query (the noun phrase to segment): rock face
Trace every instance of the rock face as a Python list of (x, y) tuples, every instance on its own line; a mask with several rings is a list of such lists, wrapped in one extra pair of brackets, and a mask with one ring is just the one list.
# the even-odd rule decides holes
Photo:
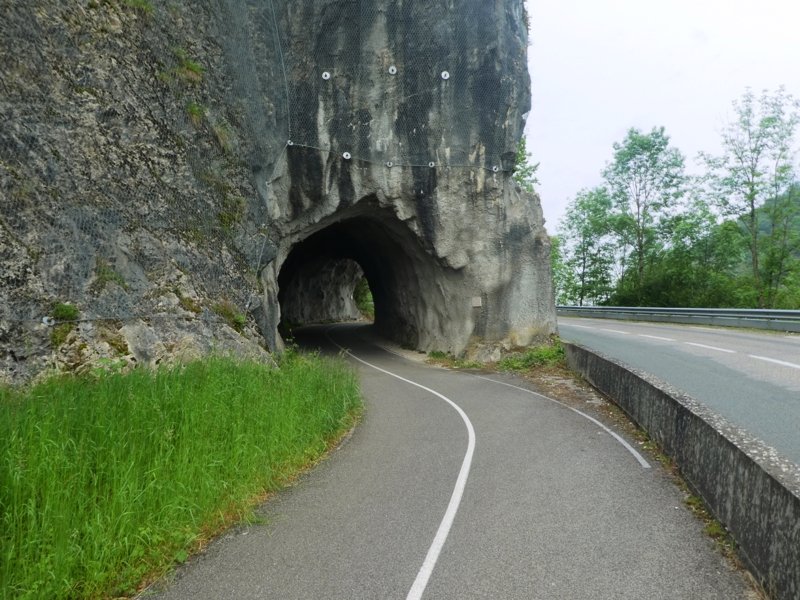
[[(214, 349), (257, 353), (280, 348), (281, 299), (294, 298), (282, 311), (309, 319), (325, 311), (296, 303), (313, 302), (313, 295), (286, 294), (324, 262), (354, 260), (368, 277), (375, 300), (376, 326), (389, 337), (415, 347), (460, 353), (484, 345), (525, 345), (556, 330), (547, 241), (537, 197), (520, 192), (510, 176), (530, 97), (522, 0), (437, 0), (422, 3), (405, 0), (222, 0), (167, 3), (124, 0), (3, 2), (0, 39), (0, 353), (5, 379), (23, 378), (51, 364), (76, 368), (104, 358), (153, 364), (191, 347), (189, 354)], [(76, 306), (81, 321), (59, 333), (43, 320), (65, 305)]]
[(283, 271), (293, 273), (281, 287), (279, 297), (283, 321), (290, 324), (297, 324), (352, 321), (364, 318), (354, 299), (354, 290), (364, 275), (359, 265), (354, 260), (317, 257), (298, 266), (297, 270), (291, 269), (289, 265), (285, 265)]

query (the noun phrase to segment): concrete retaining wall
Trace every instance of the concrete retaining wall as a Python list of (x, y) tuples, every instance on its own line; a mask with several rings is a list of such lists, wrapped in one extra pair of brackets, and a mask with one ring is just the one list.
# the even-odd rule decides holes
[(776, 599), (797, 600), (800, 596), (800, 467), (778, 456), (776, 452), (740, 428), (734, 426), (696, 401), (651, 376), (574, 344), (565, 344), (568, 365), (621, 407), (676, 463), (686, 481), (705, 502), (718, 520), (729, 530), (739, 547), (739, 554), (771, 597)]

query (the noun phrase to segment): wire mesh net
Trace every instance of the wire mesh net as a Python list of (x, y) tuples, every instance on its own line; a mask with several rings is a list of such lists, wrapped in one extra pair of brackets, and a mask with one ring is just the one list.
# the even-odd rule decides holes
[[(265, 0), (171, 3), (91, 1), (83, 5), (36, 0), (9, 5), (0, 24), (0, 325), (4, 336), (20, 322), (42, 322), (59, 302), (80, 305), (82, 320), (169, 316), (194, 319), (214, 312), (197, 308), (196, 298), (211, 298), (247, 310), (260, 294), (258, 271), (275, 256), (268, 188), (283, 154), (296, 146), (344, 159), (394, 167), (507, 171), (511, 168), (528, 86), (523, 80), (526, 39), (523, 25), (511, 41), (499, 38), (498, 7), (483, 0), (439, 0), (411, 2)], [(521, 19), (522, 2), (512, 1), (502, 18)]]
[[(513, 79), (497, 68), (497, 24), (485, 3), (440, 0), (430, 3), (389, 3), (388, 7), (375, 2), (325, 3), (305, 3), (302, 21), (308, 27), (288, 33), (286, 60), (289, 102), (288, 129), (291, 143), (349, 155), (354, 159), (400, 166), (427, 166), (505, 169), (501, 154), (515, 149), (506, 147), (505, 114), (513, 97)], [(481, 122), (477, 128), (465, 115), (477, 115)], [(431, 18), (456, 12), (458, 19)]]

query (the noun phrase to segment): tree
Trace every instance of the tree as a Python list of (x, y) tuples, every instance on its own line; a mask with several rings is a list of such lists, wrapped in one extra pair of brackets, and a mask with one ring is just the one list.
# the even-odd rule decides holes
[(559, 226), (559, 236), (563, 246), (562, 250), (565, 269), (568, 274), (561, 278), (564, 286), (562, 293), (569, 302), (581, 306), (585, 303), (595, 304), (604, 302), (610, 295), (612, 288), (612, 268), (614, 261), (614, 245), (610, 236), (612, 232), (614, 219), (611, 196), (606, 188), (601, 187), (588, 190), (582, 190), (568, 206), (565, 214)]
[(536, 173), (540, 163), (533, 164), (530, 162), (531, 156), (527, 151), (526, 137), (522, 137), (518, 145), (513, 176), (515, 182), (526, 191), (533, 193), (535, 190), (534, 186), (539, 183)]
[[(648, 265), (654, 261), (658, 247), (658, 222), (683, 195), (685, 180), (683, 155), (676, 149), (669, 146), (669, 137), (662, 126), (646, 134), (632, 127), (622, 142), (614, 144), (614, 157), (603, 173), (619, 215), (617, 223), (617, 235), (622, 240), (629, 238), (636, 263), (636, 276), (633, 283), (635, 295), (640, 296)], [(637, 297), (638, 304), (643, 299)]]
[(566, 263), (563, 253), (563, 244), (561, 239), (558, 235), (550, 236), (551, 258), (551, 269), (553, 277), (553, 283), (555, 299), (557, 305), (568, 305), (573, 303), (571, 294), (574, 287), (574, 278), (572, 273)]
[[(765, 90), (758, 99), (749, 88), (741, 99), (733, 103), (736, 119), (725, 126), (722, 133), (723, 153), (717, 157), (702, 153), (701, 158), (708, 166), (707, 193), (724, 215), (736, 218), (746, 232), (750, 257), (750, 269), (759, 307), (770, 307), (774, 301), (776, 291), (787, 274), (783, 269), (789, 237), (782, 234), (787, 222), (782, 197), (787, 195), (797, 179), (793, 162), (795, 132), (800, 119), (797, 101), (782, 88), (773, 94)], [(768, 216), (771, 222), (767, 231), (763, 230), (759, 218), (759, 208), (765, 206), (770, 201), (775, 212)], [(768, 262), (762, 265), (762, 256)]]
[[(644, 305), (677, 307), (738, 306), (737, 281), (736, 272), (744, 254), (738, 227), (732, 222), (717, 224), (718, 218), (701, 197), (695, 196), (680, 212), (663, 220), (660, 230), (665, 242), (665, 247), (657, 263), (649, 271), (641, 292)], [(614, 299), (625, 304), (625, 298), (618, 293)]]
[(800, 290), (786, 290), (787, 283), (795, 280), (794, 276), (800, 274), (800, 184), (795, 183), (790, 186), (787, 191), (776, 198), (768, 200), (761, 209), (760, 230), (763, 231), (761, 271), (766, 306), (775, 307), (795, 308), (796, 300), (785, 300), (787, 295), (795, 298), (800, 294)]

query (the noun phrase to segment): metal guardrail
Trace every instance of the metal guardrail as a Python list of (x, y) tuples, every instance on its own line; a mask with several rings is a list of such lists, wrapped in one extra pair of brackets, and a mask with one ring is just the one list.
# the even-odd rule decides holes
[(575, 316), (624, 320), (661, 322), (763, 329), (790, 332), (800, 332), (800, 310), (733, 309), (697, 308), (665, 308), (641, 307), (557, 306), (557, 314), (561, 316)]

